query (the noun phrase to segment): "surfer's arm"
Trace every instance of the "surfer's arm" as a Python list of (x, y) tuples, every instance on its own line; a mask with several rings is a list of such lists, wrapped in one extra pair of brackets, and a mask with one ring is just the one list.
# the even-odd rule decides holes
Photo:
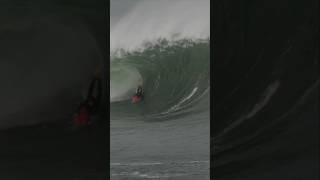
[(101, 93), (102, 89), (101, 79), (96, 79), (97, 81), (97, 89), (98, 87), (97, 92), (96, 103), (97, 107), (100, 103), (101, 95), (102, 91)]
[(101, 77), (101, 66), (103, 65), (99, 64), (96, 69), (94, 73), (94, 78), (91, 82), (88, 93), (87, 98), (87, 99), (91, 96), (93, 96), (93, 92), (96, 80), (97, 82), (98, 80), (98, 92), (98, 96), (100, 96), (100, 88), (99, 86), (102, 86), (100, 85)]
[(90, 84), (87, 96), (87, 99), (89, 99), (90, 95), (91, 97), (93, 92), (94, 86), (96, 79), (93, 79)]

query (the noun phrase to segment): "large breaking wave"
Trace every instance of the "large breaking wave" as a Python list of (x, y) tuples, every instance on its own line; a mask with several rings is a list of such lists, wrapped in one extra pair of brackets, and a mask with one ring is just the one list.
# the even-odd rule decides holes
[[(186, 40), (182, 40), (171, 42), (164, 40), (160, 40), (155, 44), (151, 44), (142, 51), (127, 52), (123, 51), (117, 56), (112, 58), (111, 65), (111, 79), (110, 83), (111, 91), (111, 112), (113, 116), (119, 116), (123, 119), (123, 115), (132, 116), (132, 114), (164, 118), (164, 115), (178, 113), (194, 105), (202, 98), (208, 98), (209, 82), (209, 62), (209, 40), (198, 41)], [(130, 103), (130, 99), (139, 84), (143, 84), (145, 92), (145, 101), (139, 105), (139, 111)]]
[[(145, 116), (149, 115), (153, 117), (173, 114), (193, 105), (202, 97), (208, 98), (209, 80), (209, 71), (210, 55), (209, 48), (210, 28), (209, 1), (205, 0), (199, 1), (141, 1), (133, 7), (124, 15), (116, 21), (111, 16), (110, 47), (111, 55), (110, 68), (110, 86), (111, 114), (112, 119), (119, 117), (123, 118), (123, 115), (130, 116), (136, 113)], [(145, 101), (137, 106), (132, 106), (130, 99), (138, 85), (143, 84), (145, 92)], [(180, 9), (186, 9), (182, 13)], [(138, 111), (134, 108), (140, 108)]]

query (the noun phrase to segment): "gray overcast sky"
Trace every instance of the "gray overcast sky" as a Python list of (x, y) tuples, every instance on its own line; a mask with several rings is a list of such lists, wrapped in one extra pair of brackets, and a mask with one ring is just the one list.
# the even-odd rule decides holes
[[(110, 15), (111, 25), (127, 12), (136, 4), (140, 2), (146, 1), (144, 2), (151, 1), (158, 1), (169, 2), (174, 0), (110, 0)], [(178, 1), (190, 1), (188, 0), (175, 0)], [(198, 1), (196, 0), (190, 0), (193, 1)]]
[(111, 24), (116, 20), (126, 13), (126, 12), (138, 2), (141, 2), (141, 0), (111, 0), (110, 3), (111, 7), (110, 5)]
[[(172, 0), (111, 0), (110, 3), (110, 10), (111, 20), (111, 24), (115, 21), (117, 20), (127, 12), (136, 4), (140, 2), (147, 1), (160, 1), (169, 2)], [(183, 1), (185, 0), (181, 0)], [(194, 0), (196, 1), (198, 0)]]

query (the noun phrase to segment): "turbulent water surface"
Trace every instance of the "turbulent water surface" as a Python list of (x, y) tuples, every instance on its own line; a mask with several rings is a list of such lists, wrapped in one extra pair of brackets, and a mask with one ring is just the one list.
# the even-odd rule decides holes
[[(165, 1), (142, 2), (129, 9), (129, 13), (118, 19), (111, 27), (111, 50), (110, 73), (110, 99), (111, 152), (110, 157), (111, 179), (209, 179), (209, 122), (209, 81), (210, 65), (209, 36), (207, 29), (209, 22), (189, 22), (176, 12), (178, 7), (190, 8), (194, 5), (193, 13), (185, 14), (186, 18), (196, 15), (191, 20), (198, 19), (203, 13), (199, 9), (205, 9), (203, 0), (198, 3), (177, 1), (171, 2)], [(145, 91), (143, 102), (136, 104), (131, 104), (131, 98), (138, 85), (142, 85)], [(147, 17), (142, 20), (140, 8), (146, 9)], [(169, 9), (168, 16), (156, 16), (165, 9)], [(135, 24), (129, 32), (127, 26), (135, 22), (140, 28)], [(177, 28), (179, 24), (184, 28)], [(194, 28), (191, 24), (199, 26)]]

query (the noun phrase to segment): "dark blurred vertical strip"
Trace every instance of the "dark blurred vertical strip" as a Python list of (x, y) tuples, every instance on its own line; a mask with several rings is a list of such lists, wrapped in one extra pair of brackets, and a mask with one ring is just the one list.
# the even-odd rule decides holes
[(101, 53), (103, 57), (103, 61), (102, 63), (103, 67), (102, 71), (103, 77), (102, 85), (103, 89), (101, 108), (102, 116), (107, 122), (105, 128), (105, 150), (105, 160), (106, 162), (105, 167), (107, 175), (106, 178), (110, 177), (110, 133), (109, 122), (110, 116), (109, 118), (110, 108), (110, 80), (110, 52), (110, 0), (97, 0), (97, 12), (99, 12), (99, 17), (89, 17), (89, 21), (92, 25), (94, 34), (95, 34), (101, 48)]
[(107, 26), (107, 56), (108, 56), (106, 64), (106, 68), (107, 86), (106, 84), (107, 90), (107, 95), (106, 93), (107, 99), (107, 115), (108, 113), (107, 119), (109, 123), (108, 124), (109, 126), (107, 127), (108, 129), (108, 139), (107, 143), (108, 149), (107, 153), (108, 159), (108, 163), (107, 167), (108, 171), (108, 177), (111, 177), (110, 172), (110, 134), (110, 103), (110, 65), (110, 27), (110, 0), (107, 0), (107, 19), (108, 17)]
[[(8, 129), (1, 127), (0, 134), (0, 180), (21, 179), (32, 179), (37, 180), (48, 179), (62, 179), (97, 180), (108, 179), (109, 175), (109, 83), (109, 37), (110, 33), (109, 22), (109, 0), (33, 0), (29, 1), (17, 0), (0, 0), (0, 55), (0, 65), (8, 65), (11, 69), (0, 74), (12, 82), (12, 87), (4, 87), (1, 81), (0, 89), (9, 89), (7, 94), (2, 94), (1, 98), (7, 96), (13, 99), (19, 99), (22, 108), (12, 108), (13, 113), (0, 119), (3, 124), (15, 121), (19, 122), (19, 126), (13, 125)], [(88, 79), (92, 79), (94, 68), (91, 62), (98, 59), (102, 61), (103, 85), (101, 109), (99, 113), (105, 121), (103, 129), (99, 127), (96, 131), (88, 133), (84, 130), (74, 130), (71, 126), (73, 113), (82, 100), (81, 93), (87, 86), (81, 87)], [(2, 100), (0, 113), (5, 114), (6, 103)], [(30, 93), (35, 98), (37, 93), (46, 94), (36, 99), (29, 98)], [(53, 84), (57, 89), (52, 90), (52, 86), (43, 88), (42, 84)], [(62, 107), (62, 112), (58, 111), (59, 106)], [(20, 72), (9, 72), (13, 69)], [(16, 81), (11, 80), (17, 75)], [(24, 98), (29, 102), (24, 104)], [(60, 26), (55, 28), (56, 23)], [(48, 22), (46, 18), (53, 21)], [(50, 80), (54, 82), (45, 83)], [(40, 93), (38, 87), (41, 87)]]
[[(227, 0), (216, 0), (211, 2), (213, 18), (211, 18), (212, 30), (211, 87), (211, 179), (218, 180), (263, 180), (267, 179), (284, 180), (300, 179), (309, 180), (319, 179), (319, 128), (319, 82), (319, 0), (300, 1), (280, 0), (245, 1)], [(270, 91), (274, 87), (274, 91)]]

